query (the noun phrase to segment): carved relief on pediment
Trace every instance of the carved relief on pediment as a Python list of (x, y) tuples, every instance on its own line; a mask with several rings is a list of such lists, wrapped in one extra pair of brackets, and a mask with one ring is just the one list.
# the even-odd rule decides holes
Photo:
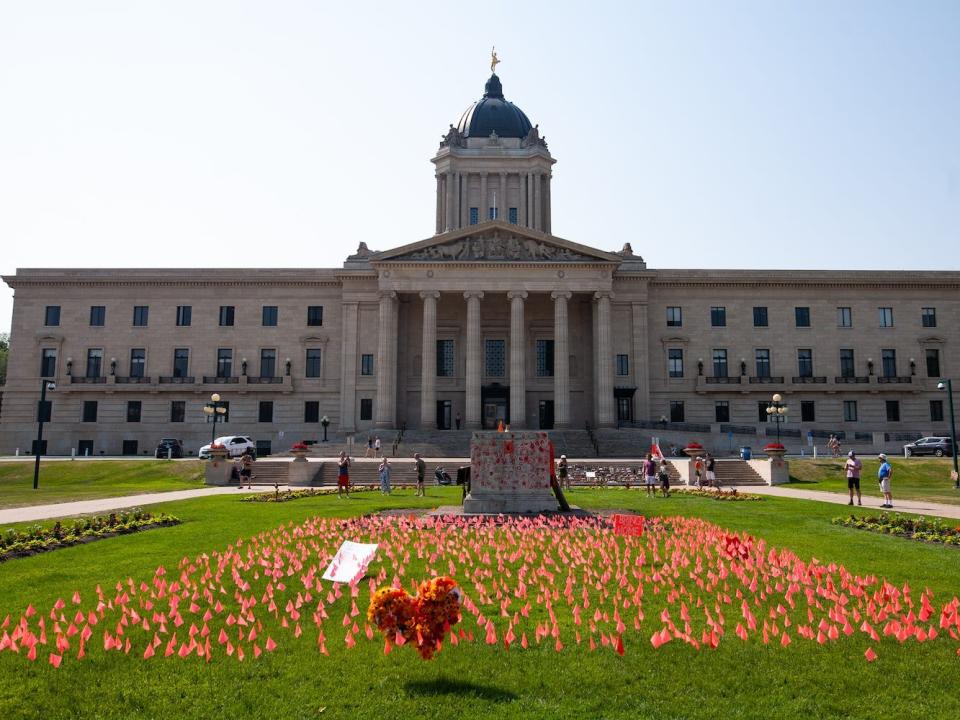
[(393, 258), (393, 260), (428, 261), (542, 261), (565, 262), (589, 262), (597, 259), (560, 246), (529, 238), (494, 231), (430, 246)]

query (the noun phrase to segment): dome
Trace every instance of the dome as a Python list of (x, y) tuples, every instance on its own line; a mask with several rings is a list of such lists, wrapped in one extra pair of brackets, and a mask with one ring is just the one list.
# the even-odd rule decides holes
[(493, 73), (486, 83), (484, 97), (467, 108), (460, 119), (457, 128), (464, 137), (488, 137), (495, 132), (499, 137), (516, 138), (525, 138), (532, 127), (531, 122), (520, 108), (504, 98), (500, 79)]

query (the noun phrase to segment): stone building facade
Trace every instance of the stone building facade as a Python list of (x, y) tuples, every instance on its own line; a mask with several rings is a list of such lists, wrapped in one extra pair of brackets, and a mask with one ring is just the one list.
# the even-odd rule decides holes
[[(41, 381), (52, 379), (46, 449), (53, 454), (140, 454), (152, 451), (160, 437), (179, 437), (193, 453), (215, 433), (249, 435), (274, 453), (301, 439), (318, 440), (326, 417), (332, 433), (387, 433), (395, 428), (469, 430), (508, 421), (513, 428), (664, 427), (717, 432), (747, 432), (765, 423), (765, 408), (774, 392), (783, 394), (790, 411), (784, 430), (792, 436), (841, 432), (849, 436), (946, 434), (946, 399), (936, 382), (955, 373), (952, 351), (960, 325), (960, 272), (681, 270), (650, 269), (628, 244), (616, 251), (595, 249), (551, 234), (551, 155), (545, 139), (522, 111), (503, 97), (501, 81), (493, 74), (483, 95), (444, 136), (436, 156), (436, 234), (426, 239), (375, 252), (363, 244), (336, 269), (190, 270), (177, 269), (77, 270), (22, 269), (4, 279), (15, 291), (10, 358), (0, 426), (0, 452), (31, 451)], [(212, 429), (201, 410), (214, 391), (230, 404), (226, 423)]]

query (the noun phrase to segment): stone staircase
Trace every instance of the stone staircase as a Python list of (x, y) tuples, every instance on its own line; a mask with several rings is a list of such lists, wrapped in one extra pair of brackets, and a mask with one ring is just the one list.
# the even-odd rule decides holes
[(747, 462), (740, 460), (717, 460), (715, 467), (715, 473), (718, 481), (721, 486), (739, 485), (754, 485), (765, 486), (767, 484), (753, 468)]
[[(349, 470), (351, 484), (355, 485), (360, 484), (379, 485), (379, 460), (372, 460), (367, 461), (361, 458), (353, 461)], [(391, 485), (415, 485), (417, 477), (415, 462), (411, 459), (398, 459), (390, 461), (391, 469)], [(338, 467), (335, 462), (325, 462), (320, 473), (316, 476), (313, 482), (315, 486), (320, 485), (335, 486), (337, 482)], [(427, 485), (436, 484), (434, 473), (439, 463), (427, 461), (425, 479)], [(458, 465), (442, 464), (446, 471), (455, 480)]]

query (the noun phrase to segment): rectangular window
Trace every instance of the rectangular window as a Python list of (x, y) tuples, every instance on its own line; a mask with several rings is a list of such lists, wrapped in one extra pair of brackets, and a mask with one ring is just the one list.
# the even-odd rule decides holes
[(82, 408), (82, 422), (88, 422), (93, 423), (97, 422), (98, 401), (92, 400), (94, 401), (83, 401)]
[(138, 440), (122, 440), (122, 455), (127, 456), (134, 456), (138, 454)]
[(105, 306), (99, 305), (97, 306), (91, 306), (90, 311), (90, 326), (105, 326)]
[(258, 422), (265, 423), (269, 423), (273, 422), (273, 401), (260, 401), (258, 407)]
[(505, 340), (499, 339), (487, 339), (485, 342), (485, 374), (489, 377), (504, 377), (505, 373)]
[(668, 374), (670, 378), (680, 378), (684, 377), (683, 357), (683, 349), (673, 348), (675, 349), (668, 349)]
[[(224, 409), (226, 411), (223, 413), (219, 422), (228, 422), (230, 418), (230, 403), (227, 401), (221, 401), (220, 404)], [(207, 418), (207, 422), (209, 422), (209, 418)]]
[(936, 309), (932, 307), (924, 307), (922, 310), (922, 327), (927, 328), (932, 328), (937, 327), (936, 314)]
[(46, 306), (45, 311), (45, 326), (60, 326), (60, 318), (61, 310), (60, 306)]
[(100, 377), (102, 370), (103, 350), (98, 348), (92, 348), (87, 350), (86, 373), (85, 372), (86, 377), (91, 378)]
[(320, 418), (319, 407), (319, 401), (305, 401), (304, 406), (304, 423), (319, 423)]
[(758, 415), (757, 419), (759, 423), (764, 423), (769, 421), (770, 415), (766, 411), (769, 406), (769, 402), (765, 401), (758, 401), (757, 405), (758, 409)]
[(852, 327), (852, 309), (849, 307), (837, 307), (837, 323), (838, 327), (843, 327), (847, 328)]
[(714, 349), (712, 354), (713, 374), (714, 377), (728, 377), (728, 364), (727, 349)]
[(843, 420), (846, 422), (857, 422), (858, 418), (857, 401), (853, 400), (845, 400), (843, 403)]
[(233, 326), (235, 318), (235, 306), (220, 306), (219, 311), (219, 326)]
[(722, 306), (713, 306), (710, 311), (711, 323), (711, 327), (726, 327), (726, 309)]
[(498, 218), (498, 208), (492, 206), (488, 208), (488, 212), (487, 219), (493, 220)]
[(813, 366), (812, 349), (798, 349), (797, 353), (798, 373), (799, 376), (805, 378), (813, 377)]
[(509, 223), (514, 225), (518, 224), (518, 209), (515, 207), (510, 207), (508, 210), (508, 219)]
[(810, 327), (810, 311), (809, 307), (795, 307), (795, 317), (796, 327)]
[(277, 326), (278, 322), (278, 306), (262, 306), (262, 326)]
[(141, 421), (142, 403), (141, 401), (132, 400), (127, 402), (126, 422), (138, 423)]
[(629, 356), (626, 354), (617, 354), (616, 359), (616, 375), (621, 376), (629, 376)]
[(130, 377), (141, 378), (145, 376), (145, 348), (132, 348), (130, 352), (130, 360), (129, 373)]
[(879, 323), (880, 327), (893, 327), (893, 312), (891, 307), (879, 307)]
[(479, 220), (479, 208), (475, 207), (469, 207), (469, 224), (474, 225), (478, 224)]
[(42, 352), (40, 374), (41, 378), (53, 378), (56, 374), (56, 369), (57, 351), (53, 348), (44, 348)]
[(670, 401), (670, 422), (685, 422), (684, 402), (682, 401)]
[(939, 378), (941, 374), (940, 369), (940, 356), (939, 349), (925, 349), (925, 355), (927, 376)]
[(666, 323), (668, 327), (682, 327), (682, 308), (678, 306), (670, 306), (666, 308)]
[(361, 376), (373, 376), (374, 360), (373, 354), (361, 354)]
[(815, 401), (801, 401), (801, 422), (815, 422)]
[(753, 321), (754, 327), (768, 327), (768, 308), (759, 306), (753, 308)]
[(453, 377), (455, 374), (455, 348), (453, 339), (442, 339), (436, 341), (436, 356), (435, 360), (437, 377)]
[(715, 401), (715, 422), (720, 423), (728, 423), (730, 420), (730, 414), (729, 401)]
[(185, 401), (180, 400), (171, 401), (170, 414), (170, 422), (175, 423), (180, 423), (185, 422)]
[(934, 422), (940, 422), (944, 420), (943, 404), (943, 400), (932, 400), (929, 402), (930, 410), (930, 420)]
[(189, 349), (185, 348), (176, 348), (174, 352), (173, 373), (173, 377), (187, 377), (189, 369)]
[(309, 378), (319, 378), (321, 375), (321, 349), (315, 348), (306, 349), (305, 376)]
[(361, 398), (360, 403), (360, 421), (368, 421), (372, 420), (372, 399), (368, 398)]
[(134, 306), (133, 311), (133, 318), (132, 322), (133, 326), (148, 326), (149, 306)]
[(232, 377), (232, 349), (228, 348), (219, 348), (217, 351), (217, 365), (216, 376), (222, 378), (227, 378)]
[(322, 326), (323, 322), (323, 306), (308, 306), (307, 311), (307, 326)]
[(38, 401), (37, 410), (37, 421), (46, 423), (52, 421), (52, 400), (46, 400), (44, 401)]
[(897, 376), (896, 350), (892, 349), (881, 349), (882, 370), (883, 376), (888, 378)]
[(176, 307), (176, 326), (191, 326), (192, 322), (192, 306), (188, 305), (181, 305)]
[(840, 349), (840, 376), (846, 378), (851, 378), (855, 376), (854, 351), (853, 349)]
[(769, 349), (757, 349), (755, 352), (755, 367), (756, 377), (766, 378), (771, 376), (771, 358)]
[(888, 422), (900, 422), (900, 406), (899, 401), (895, 400), (885, 400), (886, 414), (886, 418)]
[(538, 377), (552, 377), (554, 374), (554, 341), (549, 339), (538, 339), (536, 343), (536, 373)]
[(276, 349), (268, 349), (262, 349), (260, 355), (260, 378), (271, 378), (276, 377)]

